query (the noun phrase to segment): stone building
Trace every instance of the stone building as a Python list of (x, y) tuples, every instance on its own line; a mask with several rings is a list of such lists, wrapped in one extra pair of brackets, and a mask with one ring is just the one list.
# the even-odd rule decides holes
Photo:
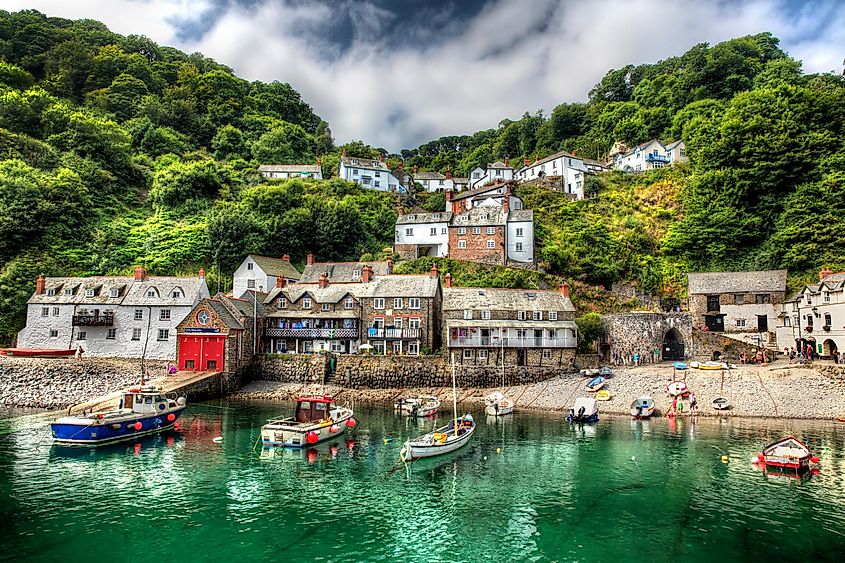
[(321, 180), (323, 179), (321, 167), (318, 159), (317, 164), (297, 164), (275, 165), (261, 165), (258, 169), (259, 173), (266, 178), (275, 179), (300, 178), (309, 178)]
[(624, 364), (632, 362), (634, 354), (638, 356), (639, 363), (651, 363), (659, 361), (672, 361), (696, 358), (699, 353), (693, 340), (691, 316), (687, 313), (660, 313), (643, 311), (603, 315), (604, 336), (599, 344), (598, 349), (602, 361), (617, 364)]
[(503, 363), (508, 366), (557, 366), (568, 368), (574, 360), (577, 346), (577, 326), (574, 320), (575, 309), (569, 297), (569, 286), (565, 283), (557, 290), (541, 290), (451, 287), (451, 274), (446, 274), (443, 292), (443, 341), (448, 355), (455, 354), (455, 360), (463, 365), (482, 366), (497, 366)]
[(845, 272), (833, 273), (827, 267), (819, 271), (819, 282), (807, 285), (785, 302), (779, 316), (776, 330), (779, 348), (792, 347), (805, 350), (808, 345), (820, 356), (830, 359), (835, 351), (841, 353), (845, 348)]
[(375, 276), (392, 275), (393, 265), (392, 260), (371, 262), (316, 262), (313, 253), (308, 253), (306, 265), (299, 279), (300, 283), (318, 283), (324, 275), (329, 282), (336, 283), (361, 282), (364, 265), (369, 267)]
[(96, 276), (92, 277), (38, 277), (34, 294), (28, 301), (26, 326), (18, 335), (18, 346), (24, 348), (55, 349), (70, 349), (82, 346), (86, 355), (95, 356), (159, 359), (174, 359), (176, 355), (176, 327), (201, 299), (209, 296), (204, 269), (196, 277), (172, 277), (148, 276), (145, 268), (137, 267), (133, 277)]
[(242, 296), (247, 290), (256, 290), (264, 292), (269, 292), (271, 288), (275, 287), (279, 276), (284, 277), (287, 284), (294, 283), (300, 279), (301, 275), (297, 269), (290, 263), (290, 258), (287, 254), (280, 258), (275, 258), (251, 254), (250, 253), (236, 270), (233, 276), (233, 286), (232, 295), (237, 297)]
[(688, 275), (688, 287), (689, 309), (695, 326), (703, 330), (730, 333), (732, 337), (761, 345), (775, 345), (776, 341), (774, 330), (785, 299), (787, 270), (769, 270), (767, 271), (692, 273)]

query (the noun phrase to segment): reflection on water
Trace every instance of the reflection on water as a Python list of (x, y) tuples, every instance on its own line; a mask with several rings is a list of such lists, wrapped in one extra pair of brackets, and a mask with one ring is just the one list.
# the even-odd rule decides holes
[[(452, 413), (441, 413), (437, 420), (402, 418), (385, 409), (356, 409), (359, 426), (336, 439), (301, 451), (261, 447), (259, 425), (282, 410), (274, 404), (222, 402), (191, 405), (176, 431), (100, 448), (51, 447), (48, 426), (31, 417), (6, 421), (16, 431), (0, 436), (0, 516), (5, 526), (0, 559), (79, 560), (96, 556), (133, 562), (150, 559), (149, 529), (172, 560), (248, 558), (349, 560), (628, 560), (639, 558), (680, 561), (743, 560), (760, 557), (793, 560), (837, 559), (845, 551), (844, 424), (710, 419), (604, 419), (596, 425), (568, 425), (560, 415), (517, 415), (485, 418), (468, 447), (444, 456), (402, 465), (397, 458), (404, 441), (446, 423)], [(786, 434), (803, 438), (822, 459), (821, 473), (801, 480), (757, 470), (749, 462), (761, 445)]]

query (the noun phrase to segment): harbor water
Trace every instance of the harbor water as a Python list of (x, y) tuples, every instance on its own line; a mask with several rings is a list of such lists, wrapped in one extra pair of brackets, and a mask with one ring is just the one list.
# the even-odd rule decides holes
[[(570, 426), (560, 414), (519, 413), (503, 421), (488, 419), (477, 408), (478, 431), (469, 445), (456, 453), (403, 465), (397, 459), (404, 439), (434, 428), (435, 420), (410, 421), (382, 408), (357, 408), (358, 426), (340, 438), (304, 451), (263, 449), (258, 441), (260, 425), (267, 419), (291, 411), (291, 405), (224, 401), (191, 405), (176, 430), (133, 443), (96, 448), (53, 447), (43, 416), (4, 412), (0, 435), (0, 559), (12, 561), (192, 561), (196, 560), (435, 561), (744, 561), (755, 559), (782, 561), (842, 561), (845, 547), (845, 423), (713, 419), (632, 421), (624, 417), (604, 418), (596, 425)], [(820, 472), (801, 479), (759, 471), (749, 462), (763, 444), (788, 434), (802, 438), (821, 459)]]

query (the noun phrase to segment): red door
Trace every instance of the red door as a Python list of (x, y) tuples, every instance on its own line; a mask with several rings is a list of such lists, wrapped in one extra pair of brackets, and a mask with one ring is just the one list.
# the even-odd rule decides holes
[(181, 334), (179, 338), (179, 350), (178, 365), (180, 370), (187, 371), (224, 371), (224, 348), (226, 335), (203, 335)]

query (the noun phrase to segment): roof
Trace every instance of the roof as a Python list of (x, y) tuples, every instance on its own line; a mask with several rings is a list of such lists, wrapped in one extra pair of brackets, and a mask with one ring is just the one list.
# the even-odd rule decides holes
[(290, 310), (280, 309), (274, 310), (266, 315), (269, 318), (298, 318), (335, 319), (341, 318), (358, 319), (358, 313), (353, 310), (321, 311), (319, 309), (301, 310)]
[(505, 224), (505, 213), (501, 207), (488, 207), (478, 206), (460, 214), (454, 215), (453, 219), (450, 224), (450, 227), (485, 226), (493, 226)]
[(565, 297), (557, 290), (540, 290), (493, 288), (443, 288), (443, 310), (489, 310), (528, 311), (538, 310), (575, 312), (575, 308), (570, 299)]
[[(226, 303), (233, 310), (243, 316), (249, 317), (253, 317), (253, 311), (256, 311), (259, 317), (264, 314), (264, 308), (263, 304), (264, 300), (268, 294), (252, 290), (247, 290), (238, 298), (224, 298), (220, 295), (215, 297), (220, 299)], [(254, 294), (257, 299), (252, 299)]]
[(284, 165), (262, 165), (258, 167), (259, 172), (296, 172), (319, 173), (321, 172), (321, 166), (314, 164), (286, 164)]
[(451, 219), (453, 215), (452, 212), (435, 212), (433, 213), (415, 213), (400, 215), (397, 219), (396, 224), (411, 224), (434, 223), (448, 223)]
[(508, 219), (509, 222), (533, 222), (533, 210), (521, 209), (523, 210), (514, 210), (510, 212)]
[(458, 184), (466, 184), (470, 181), (468, 177), (453, 177), (452, 179), (453, 183)]
[(443, 180), (447, 178), (444, 175), (438, 172), (418, 172), (413, 175), (415, 180)]
[[(326, 273), (330, 282), (355, 282), (360, 281), (360, 273), (365, 265), (369, 265), (373, 270), (374, 276), (382, 276), (389, 275), (390, 271), (390, 267), (388, 261), (382, 261), (378, 262), (318, 262), (306, 266), (303, 271), (299, 280), (300, 283), (317, 283), (323, 273)], [(358, 277), (352, 275), (357, 271)]]
[(261, 269), (265, 274), (277, 277), (281, 275), (287, 279), (298, 280), (301, 278), (301, 273), (287, 260), (279, 258), (275, 258), (251, 254), (246, 258), (251, 258)]
[(579, 160), (584, 160), (579, 157), (566, 151), (559, 151), (559, 152), (552, 154), (533, 163), (526, 167), (531, 167), (537, 165), (543, 164), (561, 157), (572, 158)]
[(370, 159), (357, 157), (341, 156), (341, 162), (345, 165), (351, 167), (368, 168), (382, 170), (389, 170), (387, 165), (384, 161), (376, 159)]
[(689, 295), (700, 294), (733, 293), (749, 291), (763, 291), (786, 292), (787, 270), (767, 270), (765, 271), (730, 272), (688, 273), (688, 291)]
[(500, 161), (498, 161), (487, 165), (487, 169), (508, 169), (512, 168), (508, 165)]
[(667, 148), (657, 139), (655, 138), (640, 144), (621, 155), (623, 158), (634, 153), (639, 150), (641, 150), (650, 145), (654, 143), (659, 144), (665, 148)]
[[(275, 288), (265, 300), (265, 304), (273, 303), (281, 293), (291, 302), (295, 302), (307, 294), (318, 303), (338, 303), (347, 295), (351, 295), (357, 299), (379, 297), (417, 297), (426, 298), (436, 296), (439, 286), (439, 278), (428, 274), (413, 274), (397, 275), (390, 275), (376, 276), (368, 282), (342, 283), (330, 283), (325, 287), (320, 287), (318, 283), (301, 283), (283, 288)], [(337, 312), (333, 312), (331, 317), (338, 317)]]
[(683, 143), (683, 140), (678, 140), (666, 145), (665, 145), (667, 150), (672, 150)]
[[(93, 276), (91, 277), (45, 277), (45, 293), (32, 295), (27, 303), (94, 305), (165, 306), (181, 306), (192, 307), (198, 299), (209, 296), (204, 277), (184, 277), (148, 276), (137, 282), (133, 276)], [(100, 289), (94, 297), (85, 297), (85, 289)], [(68, 287), (74, 288), (73, 295), (64, 295), (63, 290)], [(110, 297), (112, 287), (120, 290), (118, 297)], [(155, 289), (156, 297), (146, 297), (150, 287)], [(49, 289), (56, 289), (56, 295), (51, 296), (46, 294)], [(174, 297), (174, 291), (181, 288), (180, 296)]]
[(585, 164), (586, 165), (600, 167), (604, 169), (608, 169), (608, 165), (607, 163), (592, 159), (586, 158), (582, 159)]
[[(244, 326), (232, 314), (218, 296), (217, 298), (211, 298), (203, 300), (208, 306), (214, 310), (214, 311), (227, 327), (244, 330)], [(250, 318), (252, 312), (250, 310)]]
[(797, 300), (801, 298), (804, 293), (808, 291), (811, 293), (819, 293), (823, 288), (829, 291), (832, 290), (839, 290), (845, 288), (845, 272), (828, 274), (821, 282), (806, 285), (796, 294), (792, 300)]
[(482, 187), (464, 191), (457, 195), (454, 195), (451, 200), (456, 201), (473, 197), (493, 190), (497, 190), (502, 188), (506, 188), (506, 184), (502, 183), (503, 184), (492, 184)]

